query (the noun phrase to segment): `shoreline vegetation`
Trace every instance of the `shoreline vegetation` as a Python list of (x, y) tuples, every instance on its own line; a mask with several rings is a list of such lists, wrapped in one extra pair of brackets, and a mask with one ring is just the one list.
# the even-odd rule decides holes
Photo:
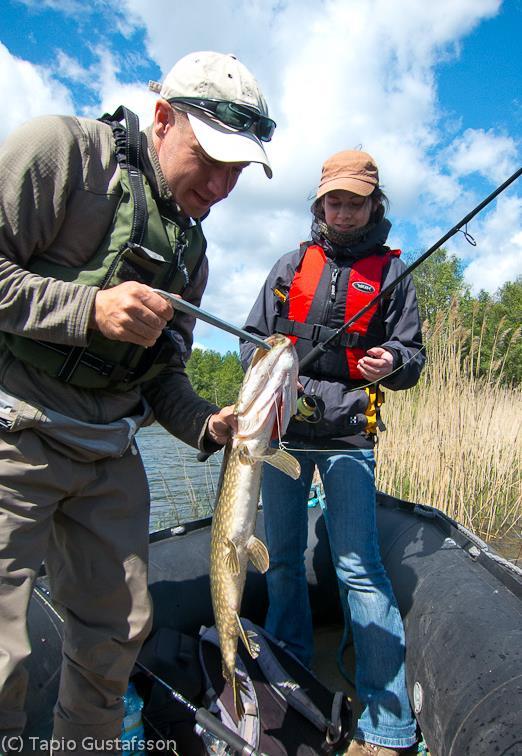
[[(446, 312), (439, 313), (432, 326), (426, 326), (425, 341), (428, 357), (426, 367), (417, 386), (405, 392), (387, 392), (382, 415), (388, 430), (381, 435), (377, 450), (377, 485), (379, 489), (397, 497), (437, 507), (488, 542), (520, 533), (522, 514), (521, 470), (522, 461), (522, 389), (504, 384), (503, 368), (510, 356), (510, 346), (518, 343), (520, 333), (512, 333), (510, 341), (502, 340), (503, 348), (498, 354), (493, 353), (487, 373), (480, 372), (483, 324), (477, 334), (465, 327), (456, 304)], [(497, 342), (502, 332), (500, 323)]]
[[(522, 277), (506, 284), (494, 296), (483, 292), (473, 298), (465, 287), (460, 262), (440, 249), (414, 276), (424, 323), (424, 341), (427, 354), (427, 365), (417, 386), (407, 391), (387, 391), (382, 416), (388, 430), (381, 434), (377, 452), (377, 488), (399, 498), (439, 508), (514, 561), (522, 559), (522, 475)], [(237, 352), (220, 353), (196, 348), (186, 368), (196, 392), (222, 406), (235, 401), (243, 375)], [(210, 515), (217, 485), (221, 455), (217, 455), (204, 465), (205, 473), (195, 486), (186, 467), (187, 463), (180, 454), (176, 468), (185, 479), (191, 517)], [(169, 494), (169, 483), (164, 478), (162, 488), (161, 526), (166, 527), (189, 518), (189, 513), (180, 518), (175, 496)]]

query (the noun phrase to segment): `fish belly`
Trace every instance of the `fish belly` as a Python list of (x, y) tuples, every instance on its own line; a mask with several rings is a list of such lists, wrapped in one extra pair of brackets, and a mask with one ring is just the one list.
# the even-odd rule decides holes
[(211, 539), (210, 578), (213, 610), (220, 643), (225, 677), (231, 682), (234, 673), (238, 639), (240, 630), (238, 620), (247, 571), (248, 559), (246, 545), (255, 528), (260, 488), (261, 464), (249, 465), (240, 461), (238, 453), (232, 449), (222, 480), (221, 488), (213, 517)]

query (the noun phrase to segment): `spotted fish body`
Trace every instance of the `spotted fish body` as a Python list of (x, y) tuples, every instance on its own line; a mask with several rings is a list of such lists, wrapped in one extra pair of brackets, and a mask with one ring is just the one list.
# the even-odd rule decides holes
[(249, 560), (263, 573), (269, 568), (269, 557), (266, 547), (254, 534), (260, 490), (262, 463), (266, 462), (277, 467), (295, 479), (299, 478), (300, 470), (298, 462), (286, 451), (269, 448), (274, 428), (283, 436), (290, 419), (296, 412), (298, 369), (298, 357), (289, 338), (277, 334), (266, 339), (272, 346), (270, 352), (259, 348), (255, 353), (242, 385), (236, 407), (238, 430), (226, 447), (211, 530), (210, 577), (213, 610), (221, 649), (223, 677), (233, 688), (236, 712), (239, 718), (245, 713), (240, 694), (241, 685), (235, 670), (238, 639), (240, 636), (252, 658), (257, 657), (258, 649), (251, 634), (244, 631), (240, 622), (241, 603)]

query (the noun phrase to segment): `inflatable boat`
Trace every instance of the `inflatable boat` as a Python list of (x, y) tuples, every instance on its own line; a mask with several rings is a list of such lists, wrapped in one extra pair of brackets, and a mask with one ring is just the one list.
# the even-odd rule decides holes
[[(405, 624), (407, 655), (407, 683), (413, 707), (431, 756), (513, 756), (522, 754), (522, 570), (496, 554), (476, 536), (435, 508), (413, 504), (379, 493), (378, 498), (378, 520), (382, 557), (393, 585)], [(196, 636), (201, 625), (213, 625), (208, 574), (210, 530), (210, 517), (151, 534), (149, 574), (150, 590), (154, 604), (154, 629), (165, 627)], [(49, 737), (52, 724), (52, 707), (58, 691), (62, 622), (42, 578), (38, 579), (30, 610), (30, 630), (33, 652), (29, 666), (30, 684), (26, 736)], [(332, 565), (320, 505), (310, 509), (307, 571), (314, 621), (318, 627), (342, 622), (338, 589)], [(261, 625), (267, 601), (264, 577), (252, 569), (248, 575), (241, 614)], [(263, 511), (258, 512), (257, 533), (263, 539)]]

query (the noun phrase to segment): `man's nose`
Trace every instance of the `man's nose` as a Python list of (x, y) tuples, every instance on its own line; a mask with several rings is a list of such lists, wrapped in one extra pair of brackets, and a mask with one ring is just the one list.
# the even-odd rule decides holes
[(226, 166), (220, 166), (213, 170), (208, 183), (208, 187), (217, 201), (226, 198), (232, 189), (234, 185), (230, 169)]

